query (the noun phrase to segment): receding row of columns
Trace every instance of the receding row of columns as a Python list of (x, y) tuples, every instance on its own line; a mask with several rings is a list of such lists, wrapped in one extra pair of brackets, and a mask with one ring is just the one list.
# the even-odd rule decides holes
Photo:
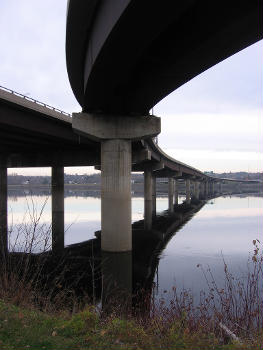
[[(101, 224), (102, 230), (102, 248), (106, 251), (127, 251), (131, 250), (132, 243), (131, 218), (131, 173), (129, 165), (131, 161), (131, 145), (130, 141), (120, 140), (111, 140), (102, 142), (103, 154), (107, 158), (102, 160), (101, 214), (102, 218)], [(52, 249), (54, 253), (58, 253), (62, 251), (64, 247), (64, 167), (61, 166), (52, 167), (52, 179), (51, 183), (52, 201)], [(7, 168), (2, 160), (0, 163), (0, 234), (1, 252), (3, 256), (8, 250), (7, 189)], [(156, 215), (156, 178), (151, 170), (144, 171), (144, 226), (146, 230), (151, 230), (153, 219)], [(190, 204), (192, 198), (204, 198), (214, 193), (214, 183), (206, 181), (200, 182), (194, 181), (192, 197), (191, 194), (191, 179), (185, 179), (186, 204)], [(178, 179), (170, 177), (168, 183), (168, 193), (169, 211), (173, 213), (175, 205), (178, 205)]]
[[(144, 228), (151, 231), (153, 219), (156, 215), (156, 178), (151, 170), (145, 170), (144, 173)], [(214, 186), (214, 182), (210, 181), (201, 181), (193, 180), (189, 179), (185, 179), (185, 203), (190, 204), (192, 199), (202, 199), (206, 198), (211, 195), (214, 195), (215, 191)], [(178, 204), (178, 198), (179, 194), (178, 187), (178, 179), (171, 177), (168, 180), (168, 209), (170, 213), (174, 212), (174, 206)], [(191, 182), (193, 182), (193, 192), (191, 195)], [(219, 192), (223, 191), (222, 190), (222, 186), (220, 183)]]

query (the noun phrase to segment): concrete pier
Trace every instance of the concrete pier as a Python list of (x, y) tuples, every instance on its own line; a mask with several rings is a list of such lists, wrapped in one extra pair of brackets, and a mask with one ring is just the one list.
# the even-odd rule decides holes
[(179, 197), (178, 184), (178, 180), (175, 179), (174, 182), (174, 204), (177, 205), (178, 205), (179, 198), (177, 197)]
[(209, 194), (209, 185), (208, 181), (204, 181), (204, 197), (207, 198)]
[(195, 181), (194, 184), (194, 197), (197, 199), (199, 199), (200, 193), (199, 195), (199, 191), (200, 183), (197, 181)]
[(64, 247), (64, 167), (60, 166), (52, 167), (52, 183), (51, 181), (52, 189), (52, 253), (59, 253), (63, 251)]
[(174, 180), (173, 178), (169, 178), (168, 183), (168, 200), (169, 206), (168, 206), (170, 214), (171, 213), (175, 212), (174, 211)]
[[(157, 136), (161, 130), (160, 118), (154, 116), (106, 115), (102, 114), (80, 113), (73, 113), (72, 118), (72, 127), (74, 131), (80, 135), (84, 135), (101, 142), (101, 247), (103, 251), (112, 252), (123, 252), (132, 250), (131, 211), (131, 166), (132, 162), (131, 145), (132, 140), (138, 140), (150, 138)], [(147, 200), (152, 203), (152, 183), (147, 190)], [(151, 214), (145, 214), (147, 218), (152, 218), (152, 204), (148, 203), (150, 207), (145, 210)], [(149, 220), (147, 226), (150, 227)]]
[(102, 232), (101, 245), (102, 250), (112, 252), (119, 252), (130, 251), (132, 248), (131, 221), (131, 141), (118, 139), (117, 139), (102, 141), (101, 144), (101, 227)]
[(144, 173), (144, 226), (145, 230), (151, 230), (152, 226), (153, 206), (153, 183), (152, 174), (151, 170), (145, 170)]
[(153, 218), (156, 217), (156, 177), (154, 176), (152, 176), (152, 216)]
[(190, 204), (191, 199), (190, 192), (190, 188), (191, 182), (190, 184), (190, 179), (186, 179), (185, 183), (186, 189), (186, 203), (189, 204)]
[(8, 214), (7, 207), (7, 169), (6, 165), (5, 160), (0, 158), (0, 246), (0, 253), (2, 257), (5, 257), (8, 252), (8, 227), (7, 212)]

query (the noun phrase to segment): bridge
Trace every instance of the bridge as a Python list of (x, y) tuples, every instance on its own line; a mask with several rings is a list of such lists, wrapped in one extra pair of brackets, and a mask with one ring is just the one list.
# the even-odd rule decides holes
[(191, 181), (194, 185), (192, 198), (205, 198), (214, 194), (214, 183), (225, 181), (210, 176), (165, 154), (152, 139), (161, 132), (160, 118), (150, 115), (149, 111), (155, 104), (172, 91), (206, 69), (262, 38), (262, 19), (258, 16), (260, 4), (256, 1), (243, 4), (220, 2), (216, 9), (207, 1), (200, 3), (189, 1), (177, 6), (176, 12), (172, 10), (174, 3), (169, 1), (165, 7), (154, 1), (117, 0), (111, 1), (83, 0), (76, 2), (69, 0), (68, 5), (66, 39), (66, 53), (68, 73), (73, 92), (84, 110), (80, 113), (73, 113), (72, 117), (62, 111), (5, 88), (0, 88), (0, 193), (0, 226), (2, 251), (7, 251), (7, 167), (52, 167), (52, 247), (55, 253), (64, 249), (64, 166), (94, 166), (101, 170), (102, 180), (101, 196), (102, 206), (102, 250), (110, 252), (123, 252), (132, 250), (131, 227), (131, 171), (144, 171), (145, 218), (144, 223), (146, 231), (152, 228), (152, 219), (156, 212), (156, 177), (169, 177), (169, 209), (173, 211), (173, 205), (178, 203), (178, 181), (183, 179), (186, 183), (186, 204), (191, 202)]

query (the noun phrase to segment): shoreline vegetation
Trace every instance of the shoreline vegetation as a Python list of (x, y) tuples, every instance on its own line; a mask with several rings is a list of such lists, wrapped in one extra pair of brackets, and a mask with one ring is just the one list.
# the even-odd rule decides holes
[[(1, 256), (0, 267), (0, 350), (20, 349), (36, 349), (58, 350), (67, 349), (146, 349), (191, 349), (195, 350), (212, 349), (234, 349), (262, 349), (263, 345), (263, 266), (262, 244), (256, 238), (252, 243), (252, 253), (248, 258), (246, 271), (238, 277), (232, 274), (231, 269), (223, 259), (224, 277), (224, 288), (218, 286), (210, 269), (197, 265), (203, 272), (208, 288), (208, 292), (201, 292), (197, 299), (190, 290), (178, 291), (174, 286), (173, 296), (168, 302), (162, 298), (156, 299), (151, 291), (138, 291), (137, 295), (130, 296), (110, 292), (110, 298), (102, 301), (94, 294), (98, 281), (98, 267), (93, 265), (94, 260), (85, 263), (86, 269), (90, 265), (91, 292), (79, 291), (75, 289), (81, 282), (76, 274), (72, 274), (72, 279), (68, 278), (65, 256), (52, 257), (50, 250), (50, 231), (39, 223), (42, 211), (32, 213), (33, 222), (29, 225), (21, 226), (17, 233), (17, 243), (21, 234), (24, 242), (24, 250), (17, 252), (15, 242), (7, 256)], [(41, 253), (33, 254), (35, 245), (40, 245), (42, 249)], [(69, 257), (70, 265), (74, 265), (73, 256)], [(78, 276), (82, 276), (81, 270)]]
[(207, 280), (209, 291), (200, 293), (200, 299), (196, 304), (190, 290), (184, 290), (178, 294), (175, 287), (173, 288), (174, 296), (168, 304), (162, 299), (154, 300), (153, 295), (143, 295), (140, 299), (144, 309), (128, 303), (130, 298), (126, 298), (127, 304), (116, 294), (111, 305), (107, 305), (106, 311), (97, 303), (92, 303), (92, 299), (87, 296), (80, 298), (69, 288), (63, 288), (63, 273), (54, 276), (49, 280), (48, 285), (43, 287), (40, 275), (43, 271), (43, 260), (34, 259), (32, 270), (30, 254), (21, 255), (14, 265), (10, 259), (1, 265), (0, 292), (0, 349), (89, 349), (197, 349), (262, 349), (263, 343), (263, 332), (262, 265), (263, 259), (259, 241), (254, 239), (253, 244), (254, 253), (249, 257), (246, 274), (241, 278), (236, 278), (231, 273), (228, 267), (224, 262), (225, 282), (225, 289), (218, 288), (210, 269), (204, 270), (201, 265), (196, 267), (201, 268)]

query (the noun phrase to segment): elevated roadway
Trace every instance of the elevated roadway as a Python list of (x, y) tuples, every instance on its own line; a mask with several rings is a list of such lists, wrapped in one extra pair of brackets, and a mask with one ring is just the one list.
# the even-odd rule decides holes
[(198, 181), (210, 179), (210, 184), (200, 190), (205, 193), (212, 192), (214, 180), (197, 170), (172, 159), (149, 140), (161, 132), (161, 119), (149, 114), (150, 109), (171, 92), (207, 69), (257, 41), (263, 37), (263, 29), (262, 2), (258, 0), (243, 1), (225, 0), (218, 2), (191, 0), (179, 1), (133, 0), (68, 0), (66, 32), (66, 57), (68, 74), (73, 92), (82, 107), (82, 113), (73, 113), (72, 126), (76, 133), (95, 139), (101, 143), (102, 199), (102, 249), (106, 251), (128, 251), (132, 248), (131, 231), (131, 219), (130, 174), (132, 166), (132, 144), (140, 139), (149, 153), (149, 159), (145, 159), (144, 164), (133, 166), (134, 170), (143, 170), (145, 175), (145, 204), (146, 228), (151, 229), (151, 218), (153, 210), (154, 184), (156, 176), (169, 176), (169, 191), (177, 193), (174, 177), (186, 177), (186, 201), (190, 202), (190, 179), (195, 180), (194, 194), (199, 197)]

